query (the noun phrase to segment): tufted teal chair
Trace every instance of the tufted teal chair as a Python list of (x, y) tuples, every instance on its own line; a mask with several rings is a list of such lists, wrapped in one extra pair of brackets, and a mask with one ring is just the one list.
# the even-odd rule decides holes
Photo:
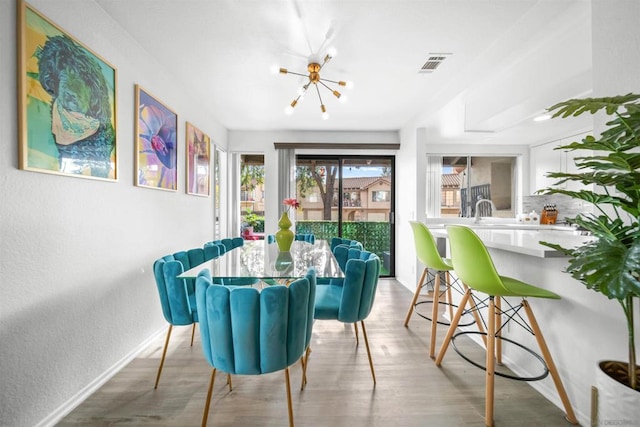
[(300, 241), (304, 241), (314, 245), (315, 242), (315, 235), (310, 233), (301, 233), (299, 234), (295, 234), (295, 240)]
[(289, 367), (304, 355), (309, 345), (313, 324), (313, 311), (315, 296), (315, 273), (312, 269), (304, 278), (297, 279), (288, 286), (276, 285), (259, 290), (255, 288), (239, 287), (229, 287), (212, 284), (207, 271), (202, 273), (196, 280), (196, 298), (200, 316), (200, 328), (204, 357), (213, 368), (202, 421), (202, 426), (206, 425), (215, 378), (216, 370), (238, 375), (259, 375), (284, 370), (287, 393), (289, 424), (293, 427), (293, 415), (290, 390)]
[(345, 276), (342, 282), (332, 283), (327, 286), (318, 286), (314, 314), (314, 318), (320, 320), (335, 320), (345, 323), (355, 323), (360, 322), (365, 340), (372, 377), (375, 385), (376, 380), (364, 322), (370, 313), (375, 299), (380, 269), (380, 258), (375, 254), (355, 249), (347, 249), (351, 254), (352, 258), (346, 261)]
[(155, 261), (153, 267), (155, 279), (159, 294), (163, 315), (169, 326), (160, 363), (154, 388), (157, 388), (161, 374), (173, 326), (180, 326), (193, 325), (191, 345), (193, 343), (193, 336), (195, 329), (195, 324), (198, 320), (195, 299), (195, 294), (194, 290), (190, 291), (186, 280), (177, 278), (178, 275), (185, 271), (183, 264), (178, 258), (185, 259), (186, 252), (182, 252), (175, 255), (168, 255)]
[(205, 261), (207, 261), (218, 257), (226, 252), (226, 248), (219, 239), (214, 241), (208, 242), (203, 245), (203, 249)]
[(330, 246), (332, 251), (334, 250), (336, 246), (341, 245), (345, 245), (356, 248), (357, 249), (363, 250), (363, 244), (355, 240), (342, 238), (338, 237), (335, 237), (331, 239)]

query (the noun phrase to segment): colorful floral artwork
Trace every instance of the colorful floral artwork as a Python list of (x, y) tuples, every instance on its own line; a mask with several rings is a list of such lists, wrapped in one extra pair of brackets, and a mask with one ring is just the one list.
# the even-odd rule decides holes
[(140, 186), (174, 191), (177, 190), (177, 114), (165, 106), (136, 84), (136, 109), (137, 113), (136, 130), (136, 171), (137, 175), (136, 184)]
[(20, 32), (19, 63), (20, 167), (25, 170), (111, 180), (117, 179), (116, 147), (116, 69), (81, 44), (26, 3), (20, 2)]
[(187, 187), (187, 193), (195, 195), (210, 196), (210, 138), (200, 130), (187, 121), (186, 129)]

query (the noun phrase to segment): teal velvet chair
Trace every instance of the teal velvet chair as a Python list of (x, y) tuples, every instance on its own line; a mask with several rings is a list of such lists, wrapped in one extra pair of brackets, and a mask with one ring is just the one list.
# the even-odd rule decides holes
[[(357, 245), (352, 245), (340, 244), (335, 246), (332, 251), (336, 259), (341, 270), (344, 272), (346, 271), (346, 264), (349, 259), (359, 259), (364, 260), (368, 259), (372, 252), (370, 252), (359, 249)], [(340, 278), (335, 278), (333, 279), (325, 279), (319, 280), (318, 284), (324, 285), (327, 284), (341, 285), (344, 279)]]
[(355, 240), (342, 238), (340, 237), (335, 237), (331, 239), (330, 246), (333, 251), (337, 245), (345, 245), (356, 248), (357, 249), (363, 250), (363, 244)]
[(315, 242), (315, 235), (310, 233), (302, 233), (298, 234), (295, 234), (295, 240), (300, 241), (309, 242), (307, 243), (314, 244)]
[(352, 257), (346, 261), (344, 280), (340, 281), (332, 281), (329, 285), (317, 287), (317, 293), (314, 314), (314, 318), (320, 320), (335, 320), (345, 323), (361, 324), (372, 376), (375, 385), (376, 379), (364, 322), (370, 313), (375, 299), (380, 269), (380, 258), (375, 254), (351, 248), (345, 248)]
[[(157, 388), (164, 364), (173, 326), (181, 326), (192, 325), (191, 345), (193, 345), (196, 324), (198, 320), (195, 297), (195, 279), (178, 279), (177, 276), (183, 272), (219, 255), (219, 247), (208, 248), (195, 248), (185, 251), (181, 251), (163, 257), (155, 261), (153, 266), (155, 279), (159, 294), (162, 309), (165, 320), (170, 324), (167, 334), (154, 388)], [(217, 279), (218, 284), (223, 282)]]
[[(315, 235), (310, 233), (301, 233), (299, 234), (295, 234), (294, 239), (297, 241), (304, 241), (313, 244), (315, 243)], [(271, 234), (270, 234), (266, 236), (267, 243), (270, 244), (275, 243), (275, 235)]]
[[(316, 288), (315, 279), (315, 271), (310, 270), (304, 278), (297, 279), (288, 286), (276, 285), (259, 290), (255, 288), (239, 287), (229, 287), (212, 284), (208, 271), (204, 270), (196, 280), (196, 298), (200, 321), (200, 330), (204, 357), (213, 368), (202, 421), (203, 427), (207, 423), (213, 387), (217, 370), (236, 375), (259, 375), (284, 370), (288, 405), (289, 424), (293, 427), (293, 415), (290, 390), (289, 367), (298, 360), (303, 361), (303, 356), (308, 348), (312, 333), (314, 305)], [(302, 381), (307, 375), (304, 371)]]
[(216, 240), (207, 242), (203, 245), (203, 249), (205, 261), (207, 261), (218, 257), (226, 252), (226, 248), (224, 244), (222, 244), (220, 240)]
[(198, 320), (195, 297), (195, 289), (190, 290), (186, 280), (177, 278), (178, 275), (185, 271), (183, 263), (178, 258), (186, 259), (188, 262), (188, 257), (184, 251), (175, 255), (168, 255), (155, 261), (153, 267), (155, 279), (160, 299), (163, 315), (169, 326), (160, 363), (158, 370), (154, 388), (157, 388), (165, 359), (168, 346), (172, 332), (173, 326), (182, 326), (193, 325), (191, 344), (193, 344), (193, 338), (195, 330), (195, 324)]

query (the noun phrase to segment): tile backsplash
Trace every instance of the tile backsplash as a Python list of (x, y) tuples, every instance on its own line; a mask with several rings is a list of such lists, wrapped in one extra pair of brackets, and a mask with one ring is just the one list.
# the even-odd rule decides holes
[(585, 213), (594, 211), (593, 207), (591, 204), (562, 195), (557, 194), (555, 195), (541, 195), (523, 196), (523, 213), (528, 213), (534, 210), (539, 214), (540, 214), (544, 206), (550, 204), (555, 204), (558, 211), (558, 222), (564, 222), (566, 218), (570, 218)]

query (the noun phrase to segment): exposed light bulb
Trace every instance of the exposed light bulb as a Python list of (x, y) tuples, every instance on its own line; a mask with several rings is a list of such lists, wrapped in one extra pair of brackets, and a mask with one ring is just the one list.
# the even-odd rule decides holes
[(348, 97), (346, 95), (342, 94), (339, 98), (339, 102), (343, 104), (347, 102), (348, 102)]
[(552, 116), (549, 114), (542, 114), (542, 115), (535, 117), (533, 120), (537, 122), (543, 121), (551, 119)]
[(285, 107), (284, 111), (285, 115), (292, 115), (294, 112), (294, 108), (289, 105), (290, 106)]
[(351, 81), (346, 81), (345, 83), (345, 87), (348, 89), (352, 89), (354, 85), (355, 84)]
[(333, 58), (334, 57), (337, 55), (337, 51), (335, 47), (329, 47), (327, 50), (327, 55), (328, 55)]
[(277, 66), (279, 65), (273, 64), (269, 67), (269, 69), (271, 74), (278, 74), (280, 71), (280, 67)]
[(327, 113), (326, 108), (324, 104), (321, 104), (322, 118), (323, 120), (327, 120), (329, 118), (329, 114)]

